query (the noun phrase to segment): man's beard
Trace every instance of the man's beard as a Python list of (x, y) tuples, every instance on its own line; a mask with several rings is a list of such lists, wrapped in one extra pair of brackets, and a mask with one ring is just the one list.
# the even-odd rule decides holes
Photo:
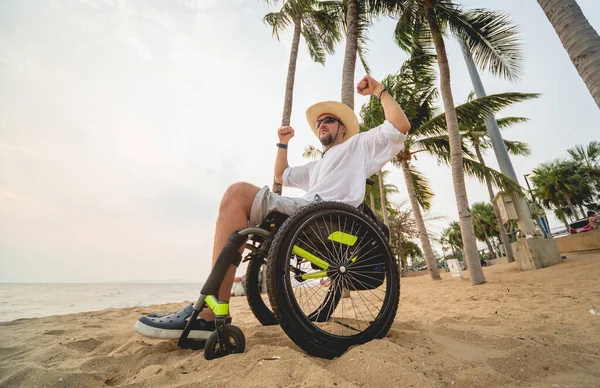
[(323, 146), (328, 146), (333, 143), (333, 138), (331, 134), (328, 134), (324, 136), (319, 138), (319, 139)]

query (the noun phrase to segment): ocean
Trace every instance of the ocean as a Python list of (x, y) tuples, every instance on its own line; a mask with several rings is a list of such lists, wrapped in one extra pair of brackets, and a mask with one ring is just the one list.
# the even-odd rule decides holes
[(93, 283), (81, 284), (73, 283), (59, 284), (49, 283), (27, 284), (15, 284), (5, 283), (0, 285), (0, 322), (9, 321), (21, 318), (31, 318), (100, 310), (108, 308), (118, 308), (190, 301), (195, 301), (199, 295), (202, 284), (178, 283), (132, 283), (128, 284), (114, 283)]

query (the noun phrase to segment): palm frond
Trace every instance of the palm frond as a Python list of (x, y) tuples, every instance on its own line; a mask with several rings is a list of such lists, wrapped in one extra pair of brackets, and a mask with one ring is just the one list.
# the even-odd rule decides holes
[(505, 138), (504, 143), (508, 152), (509, 153), (513, 155), (520, 156), (528, 156), (531, 154), (531, 150), (528, 144), (523, 142), (507, 140)]
[(302, 157), (306, 159), (315, 160), (322, 158), (322, 156), (323, 152), (312, 145), (306, 145), (303, 152)]
[[(537, 98), (540, 94), (530, 93), (507, 92), (488, 96), (476, 99), (460, 105), (456, 107), (456, 111), (459, 121), (459, 125), (475, 126), (487, 114), (492, 114), (496, 113), (502, 109), (515, 103), (525, 101), (530, 99)], [(439, 135), (446, 132), (446, 126), (445, 115), (442, 113), (418, 128), (418, 134), (423, 136), (428, 135)]]
[(410, 175), (416, 194), (419, 205), (425, 210), (430, 210), (434, 194), (431, 188), (428, 180), (413, 164), (409, 164)]
[(273, 12), (268, 14), (264, 16), (263, 21), (266, 24), (272, 27), (272, 35), (276, 37), (277, 40), (280, 40), (279, 32), (285, 29), (292, 24), (292, 20), (290, 19), (289, 15), (285, 13), (280, 11), (281, 12)]
[(368, 48), (368, 29), (372, 24), (373, 17), (377, 15), (370, 13), (368, 7), (362, 2), (358, 2), (359, 7), (358, 14), (358, 32), (357, 53), (366, 73), (368, 74), (371, 72), (369, 66), (367, 62)]
[(492, 185), (508, 193), (522, 193), (522, 189), (520, 185), (505, 175), (473, 159), (469, 158), (463, 157), (463, 168), (466, 175), (477, 179), (484, 184), (488, 179), (492, 184)]
[(419, 6), (414, 2), (409, 2), (403, 10), (395, 27), (394, 34), (394, 39), (397, 45), (403, 50), (407, 52), (413, 52), (415, 46), (418, 46), (426, 40), (427, 33), (429, 32), (429, 25), (424, 20), (423, 16), (419, 11)]
[(314, 9), (304, 14), (304, 23), (314, 25), (314, 30), (319, 32), (318, 37), (324, 49), (330, 54), (334, 54), (336, 45), (341, 41), (342, 35), (340, 31), (339, 12), (340, 11), (339, 7), (319, 7), (318, 9)]
[[(425, 137), (414, 140), (413, 141), (411, 149), (413, 154), (420, 152), (425, 152), (437, 159), (438, 163), (445, 164), (449, 164), (450, 158), (450, 149), (449, 140), (447, 135), (437, 136)], [(463, 157), (475, 158), (476, 157), (463, 141), (461, 146)]]
[(319, 35), (319, 31), (313, 20), (307, 17), (303, 21), (301, 32), (306, 41), (309, 54), (314, 62), (319, 63), (325, 66), (326, 51), (323, 45)]
[(521, 72), (522, 53), (517, 28), (511, 21), (509, 16), (500, 12), (483, 9), (473, 9), (465, 12), (450, 2), (446, 3), (441, 2), (438, 6), (438, 15), (447, 20), (449, 28), (459, 41), (464, 42), (477, 67), (512, 81), (518, 80)]
[(501, 129), (505, 129), (515, 125), (525, 123), (529, 121), (529, 118), (523, 117), (503, 117), (505, 118), (500, 118), (496, 120), (499, 128)]

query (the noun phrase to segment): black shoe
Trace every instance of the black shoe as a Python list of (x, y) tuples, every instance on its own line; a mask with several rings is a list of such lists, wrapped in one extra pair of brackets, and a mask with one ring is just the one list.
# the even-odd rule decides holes
[[(154, 313), (143, 316), (136, 322), (133, 328), (135, 331), (147, 337), (162, 339), (178, 339), (181, 335), (193, 311), (193, 303), (184, 308), (173, 313), (161, 314)], [(207, 321), (198, 317), (193, 323), (188, 338), (193, 339), (207, 339), (212, 332), (216, 330), (214, 321)], [(226, 323), (231, 323), (231, 318), (226, 319)]]

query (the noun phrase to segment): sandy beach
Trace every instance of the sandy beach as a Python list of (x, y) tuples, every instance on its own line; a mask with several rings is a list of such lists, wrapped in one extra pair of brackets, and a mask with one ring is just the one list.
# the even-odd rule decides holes
[(568, 255), (562, 264), (535, 271), (521, 272), (515, 263), (491, 266), (484, 269), (488, 283), (473, 288), (468, 280), (459, 281), (443, 273), (443, 281), (434, 283), (428, 276), (403, 278), (399, 311), (393, 326), (386, 338), (352, 348), (341, 357), (333, 360), (325, 360), (308, 356), (289, 339), (278, 326), (264, 327), (256, 321), (243, 297), (232, 298), (233, 321), (246, 333), (246, 352), (211, 361), (205, 361), (202, 351), (180, 350), (174, 341), (146, 339), (131, 330), (138, 316), (152, 312), (173, 311), (181, 307), (183, 303), (98, 311), (60, 316), (18, 320), (0, 324), (0, 387), (97, 387), (108, 386), (153, 387), (169, 386), (250, 387), (300, 386), (373, 387), (600, 387), (600, 316), (589, 312), (593, 308), (600, 311), (600, 251)]

